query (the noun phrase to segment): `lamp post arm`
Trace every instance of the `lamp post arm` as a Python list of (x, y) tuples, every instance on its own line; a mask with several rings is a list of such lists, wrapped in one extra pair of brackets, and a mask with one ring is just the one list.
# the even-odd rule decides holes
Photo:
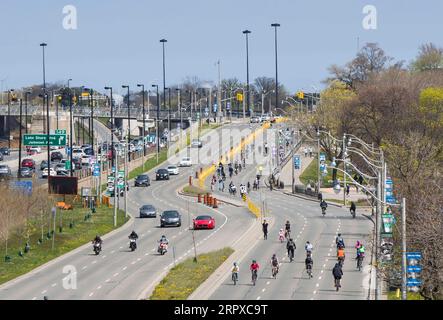
[[(374, 148), (365, 142), (363, 140), (352, 134), (347, 134), (346, 132), (345, 136), (349, 136), (350, 137), (354, 140), (359, 143), (363, 146), (365, 147), (365, 149), (375, 155), (380, 155), (381, 151), (381, 149), (379, 148)], [(377, 150), (379, 151), (374, 151)]]
[(364, 158), (366, 162), (375, 167), (381, 170), (382, 166), (374, 164), (377, 163), (382, 164), (382, 161), (380, 160), (373, 159), (368, 157), (364, 152), (359, 149), (353, 147), (349, 147), (348, 145), (347, 150), (348, 150), (357, 154)]
[(334, 161), (340, 161), (346, 163), (348, 165), (352, 166), (357, 172), (358, 173), (366, 178), (370, 180), (375, 179), (377, 179), (377, 177), (371, 176), (366, 174), (362, 172), (352, 163), (348, 161), (341, 159), (337, 159)]

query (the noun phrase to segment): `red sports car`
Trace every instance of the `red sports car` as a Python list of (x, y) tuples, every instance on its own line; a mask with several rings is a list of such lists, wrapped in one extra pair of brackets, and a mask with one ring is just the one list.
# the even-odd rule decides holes
[(213, 217), (209, 216), (199, 216), (194, 219), (193, 220), (193, 228), (196, 229), (214, 229), (215, 227), (215, 220)]

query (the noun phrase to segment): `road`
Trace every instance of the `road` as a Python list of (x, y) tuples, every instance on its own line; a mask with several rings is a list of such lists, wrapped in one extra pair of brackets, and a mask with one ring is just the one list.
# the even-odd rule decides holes
[[(182, 169), (180, 175), (171, 177), (171, 181), (153, 181), (153, 169), (149, 173), (153, 184), (146, 188), (130, 188), (128, 195), (128, 212), (136, 218), (104, 241), (102, 253), (98, 256), (93, 255), (92, 246), (88, 245), (70, 254), (29, 276), (0, 287), (0, 299), (42, 299), (45, 295), (52, 299), (137, 299), (144, 290), (151, 284), (159, 281), (174, 264), (173, 246), (177, 263), (194, 254), (192, 232), (189, 228), (192, 218), (199, 214), (206, 213), (213, 215), (216, 220), (216, 229), (209, 231), (198, 231), (194, 233), (197, 253), (205, 252), (229, 246), (255, 220), (245, 209), (226, 205), (214, 209), (198, 205), (195, 200), (189, 201), (175, 192), (188, 182), (188, 177), (194, 173), (195, 168)], [(153, 204), (159, 212), (166, 209), (177, 209), (182, 215), (182, 226), (178, 228), (159, 228), (158, 219), (140, 219), (136, 217), (139, 207), (146, 203)], [(76, 269), (77, 290), (66, 290), (63, 285), (63, 280), (67, 275), (62, 272), (65, 266), (72, 266)], [(163, 233), (170, 239), (170, 250), (164, 257), (157, 254), (157, 241)], [(138, 249), (134, 252), (129, 252), (127, 236), (133, 228), (139, 234)], [(229, 139), (224, 139), (221, 147), (222, 151), (229, 151)], [(201, 152), (201, 160), (212, 161), (211, 157)]]

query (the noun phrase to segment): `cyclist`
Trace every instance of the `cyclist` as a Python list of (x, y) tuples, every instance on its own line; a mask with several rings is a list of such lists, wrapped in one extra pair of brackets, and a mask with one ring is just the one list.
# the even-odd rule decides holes
[(236, 280), (238, 280), (239, 267), (237, 263), (238, 262), (234, 262), (233, 264), (233, 268), (231, 269), (232, 275), (233, 280), (235, 276)]
[(343, 247), (345, 247), (344, 241), (341, 235), (341, 234), (340, 232), (336, 238), (336, 241), (337, 249), (341, 247), (345, 248)]
[(273, 271), (275, 267), (276, 271), (275, 274), (277, 274), (279, 270), (279, 264), (278, 259), (276, 255), (277, 254), (273, 254), (271, 258), (271, 264)]
[(343, 247), (340, 247), (337, 252), (337, 256), (338, 260), (339, 263), (343, 264), (345, 259), (345, 252)]
[(258, 269), (259, 271), (259, 264), (255, 261), (257, 260), (252, 260), (252, 265), (251, 263), (250, 269), (252, 274), (253, 282), (254, 280), (254, 276), (255, 274), (255, 278), (256, 280)]
[(311, 254), (313, 249), (313, 246), (308, 240), (305, 245), (305, 249), (307, 253), (307, 254)]
[(312, 256), (310, 252), (307, 252), (307, 256), (305, 260), (305, 266), (308, 273), (312, 278), (312, 274), (313, 262)]
[(336, 263), (332, 271), (332, 272), (334, 279), (334, 285), (338, 286), (337, 287), (337, 292), (338, 290), (338, 288), (341, 287), (340, 281), (343, 275), (343, 273), (341, 265), (338, 263)]
[(286, 221), (285, 226), (285, 237), (288, 239), (290, 236), (291, 229), (290, 222), (288, 221)]
[(284, 239), (284, 233), (283, 229), (280, 229), (279, 234), (279, 239), (282, 243)]
[(350, 209), (351, 214), (354, 215), (355, 215), (356, 211), (356, 206), (354, 202), (351, 202)]
[(295, 243), (292, 238), (290, 238), (287, 243), (287, 247), (288, 255), (288, 257), (289, 255), (291, 262), (294, 256), (294, 252), (296, 248), (296, 247)]

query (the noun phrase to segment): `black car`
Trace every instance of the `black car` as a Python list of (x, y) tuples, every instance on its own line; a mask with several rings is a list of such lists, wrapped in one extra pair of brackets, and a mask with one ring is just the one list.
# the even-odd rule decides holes
[(156, 180), (169, 180), (169, 173), (167, 169), (158, 169), (156, 173)]
[(140, 186), (150, 186), (150, 180), (148, 175), (140, 175), (136, 177), (134, 184), (135, 187)]
[(156, 218), (157, 216), (157, 211), (155, 207), (151, 205), (143, 205), (139, 210), (139, 217), (142, 218), (147, 217), (151, 217)]
[(42, 160), (40, 166), (40, 170), (43, 171), (46, 167), (47, 169), (48, 165), (47, 160)]
[(63, 156), (61, 152), (55, 151), (57, 152), (52, 152), (51, 155), (51, 162), (54, 161), (61, 161), (63, 158)]
[(178, 211), (172, 210), (167, 210), (169, 211), (165, 211), (161, 214), (160, 221), (160, 225), (161, 227), (170, 226), (175, 226), (180, 227), (181, 225), (181, 216)]
[(32, 168), (26, 167), (21, 167), (19, 173), (20, 173), (20, 177), (25, 178), (32, 178), (34, 175), (34, 170)]
[(94, 156), (94, 152), (93, 148), (86, 148), (83, 150), (84, 154), (92, 156), (93, 154)]
[(8, 147), (0, 147), (0, 153), (2, 153), (4, 155), (8, 155), (8, 156), (10, 155), (10, 151)]

